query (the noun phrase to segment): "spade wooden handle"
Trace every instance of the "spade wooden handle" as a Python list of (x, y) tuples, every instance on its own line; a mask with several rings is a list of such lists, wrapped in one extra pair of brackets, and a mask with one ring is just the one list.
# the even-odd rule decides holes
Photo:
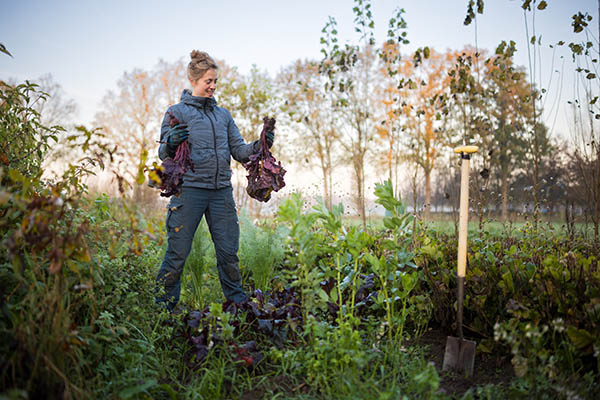
[(470, 155), (478, 150), (477, 146), (469, 145), (471, 146), (462, 146), (454, 149), (454, 152), (462, 155), (461, 177), (460, 200), (459, 234), (458, 243), (457, 270), (457, 274), (459, 278), (464, 278), (466, 269), (466, 257), (467, 241), (468, 223), (469, 183)]
[(468, 233), (468, 205), (469, 173), (469, 167), (470, 159), (462, 159), (461, 176), (460, 203), (458, 250), (457, 264), (458, 268), (457, 273), (458, 277), (465, 277), (466, 263), (467, 231)]
[(464, 146), (460, 146), (454, 149), (454, 152), (459, 154), (462, 153), (469, 154), (474, 153), (478, 151), (478, 146), (472, 145), (466, 145)]

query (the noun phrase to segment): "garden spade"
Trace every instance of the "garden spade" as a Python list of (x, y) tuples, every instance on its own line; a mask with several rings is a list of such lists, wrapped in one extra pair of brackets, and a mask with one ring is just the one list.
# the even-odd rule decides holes
[(460, 154), (462, 159), (461, 176), (459, 229), (458, 247), (457, 268), (458, 287), (457, 324), (458, 337), (447, 336), (447, 339), (443, 363), (443, 369), (452, 368), (458, 370), (464, 370), (466, 376), (471, 376), (473, 372), (475, 354), (476, 342), (464, 339), (462, 326), (463, 312), (464, 283), (465, 277), (468, 219), (468, 197), (469, 181), (470, 155), (478, 150), (478, 146), (460, 146), (453, 151)]

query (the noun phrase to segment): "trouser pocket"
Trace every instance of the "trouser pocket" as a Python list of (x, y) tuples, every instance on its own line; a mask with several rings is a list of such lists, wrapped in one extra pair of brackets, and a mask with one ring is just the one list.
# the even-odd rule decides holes
[(184, 206), (181, 201), (175, 201), (172, 199), (168, 206), (166, 221), (167, 234), (175, 233), (179, 232), (183, 227), (184, 212), (183, 208)]

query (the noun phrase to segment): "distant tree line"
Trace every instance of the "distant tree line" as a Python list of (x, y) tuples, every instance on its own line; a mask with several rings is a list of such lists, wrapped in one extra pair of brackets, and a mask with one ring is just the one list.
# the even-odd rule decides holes
[[(442, 52), (426, 47), (405, 54), (404, 47), (408, 42), (404, 10), (398, 9), (390, 19), (387, 38), (380, 46), (375, 42), (370, 1), (355, 0), (354, 23), (360, 38), (356, 44), (340, 44), (335, 19), (331, 18), (322, 31), (322, 58), (299, 60), (283, 67), (274, 78), (255, 66), (245, 75), (222, 60), (216, 97), (219, 104), (229, 109), (247, 141), (257, 139), (263, 115), (274, 115), (278, 120), (275, 152), (291, 170), (309, 170), (318, 173), (323, 202), (329, 205), (333, 203), (335, 186), (351, 184), (354, 210), (366, 221), (367, 186), (388, 178), (408, 204), (428, 219), (432, 210), (452, 212), (458, 205), (458, 160), (451, 149), (459, 144), (474, 143), (481, 148), (473, 160), (473, 208), (481, 221), (492, 216), (505, 221), (516, 213), (532, 214), (537, 222), (539, 213), (560, 213), (571, 226), (576, 216), (594, 224), (597, 238), (600, 215), (600, 156), (598, 114), (597, 39), (589, 39), (591, 17), (586, 14), (573, 15), (574, 30), (583, 32), (589, 40), (569, 44), (578, 79), (579, 97), (571, 101), (572, 121), (568, 138), (552, 136), (542, 118), (545, 92), (526, 68), (514, 64), (515, 43), (502, 41), (493, 51), (470, 47)], [(106, 92), (94, 123), (120, 150), (122, 156), (114, 158), (124, 176), (134, 179), (156, 159), (160, 122), (168, 105), (178, 102), (181, 92), (186, 86), (186, 62), (181, 59), (173, 62), (160, 61), (150, 70), (136, 69), (124, 73), (117, 83), (117, 89)], [(236, 201), (257, 216), (261, 214), (261, 205), (250, 200), (245, 193), (246, 182), (244, 168), (234, 162)], [(144, 185), (131, 185), (131, 195), (139, 202), (155, 200), (157, 193)], [(476, 9), (469, 8), (471, 20), (483, 11), (483, 1)], [(541, 45), (532, 37), (531, 46)]]

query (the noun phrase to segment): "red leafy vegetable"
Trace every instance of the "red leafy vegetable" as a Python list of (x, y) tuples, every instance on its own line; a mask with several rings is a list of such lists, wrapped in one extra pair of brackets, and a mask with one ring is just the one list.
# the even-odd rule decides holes
[[(160, 195), (164, 197), (169, 197), (173, 195), (178, 196), (180, 195), (183, 182), (183, 177), (188, 168), (193, 171), (194, 170), (190, 155), (188, 141), (186, 140), (179, 145), (174, 158), (169, 157), (164, 160), (159, 168), (154, 171), (160, 180), (160, 186), (151, 180), (150, 185), (154, 187), (159, 187), (161, 191)], [(181, 123), (170, 110), (168, 116), (169, 125), (173, 127)]]
[[(222, 311), (231, 314), (232, 318), (227, 323), (234, 328), (234, 336), (239, 338), (241, 332), (246, 331), (250, 328), (264, 335), (265, 339), (270, 339), (276, 346), (281, 347), (295, 336), (296, 327), (302, 326), (301, 300), (294, 288), (285, 288), (268, 296), (257, 289), (245, 302), (237, 303), (226, 301), (222, 306)], [(233, 339), (225, 340), (220, 333), (220, 329), (214, 329), (214, 316), (211, 315), (209, 307), (205, 307), (202, 311), (192, 311), (186, 314), (183, 319), (183, 324), (178, 326), (174, 335), (185, 340), (187, 349), (184, 354), (184, 358), (188, 367), (192, 369), (201, 368), (212, 346), (217, 351), (226, 351), (239, 366), (254, 368), (266, 357), (255, 341), (248, 341), (243, 344), (238, 344)], [(217, 342), (220, 346), (214, 346)]]
[(257, 153), (250, 156), (250, 161), (244, 164), (244, 166), (248, 172), (247, 178), (248, 180), (247, 192), (250, 197), (263, 202), (270, 200), (272, 191), (278, 191), (285, 186), (284, 177), (286, 171), (276, 159), (272, 155), (266, 143), (266, 133), (274, 130), (276, 120), (273, 118), (264, 117), (264, 123), (260, 141), (260, 149)]

